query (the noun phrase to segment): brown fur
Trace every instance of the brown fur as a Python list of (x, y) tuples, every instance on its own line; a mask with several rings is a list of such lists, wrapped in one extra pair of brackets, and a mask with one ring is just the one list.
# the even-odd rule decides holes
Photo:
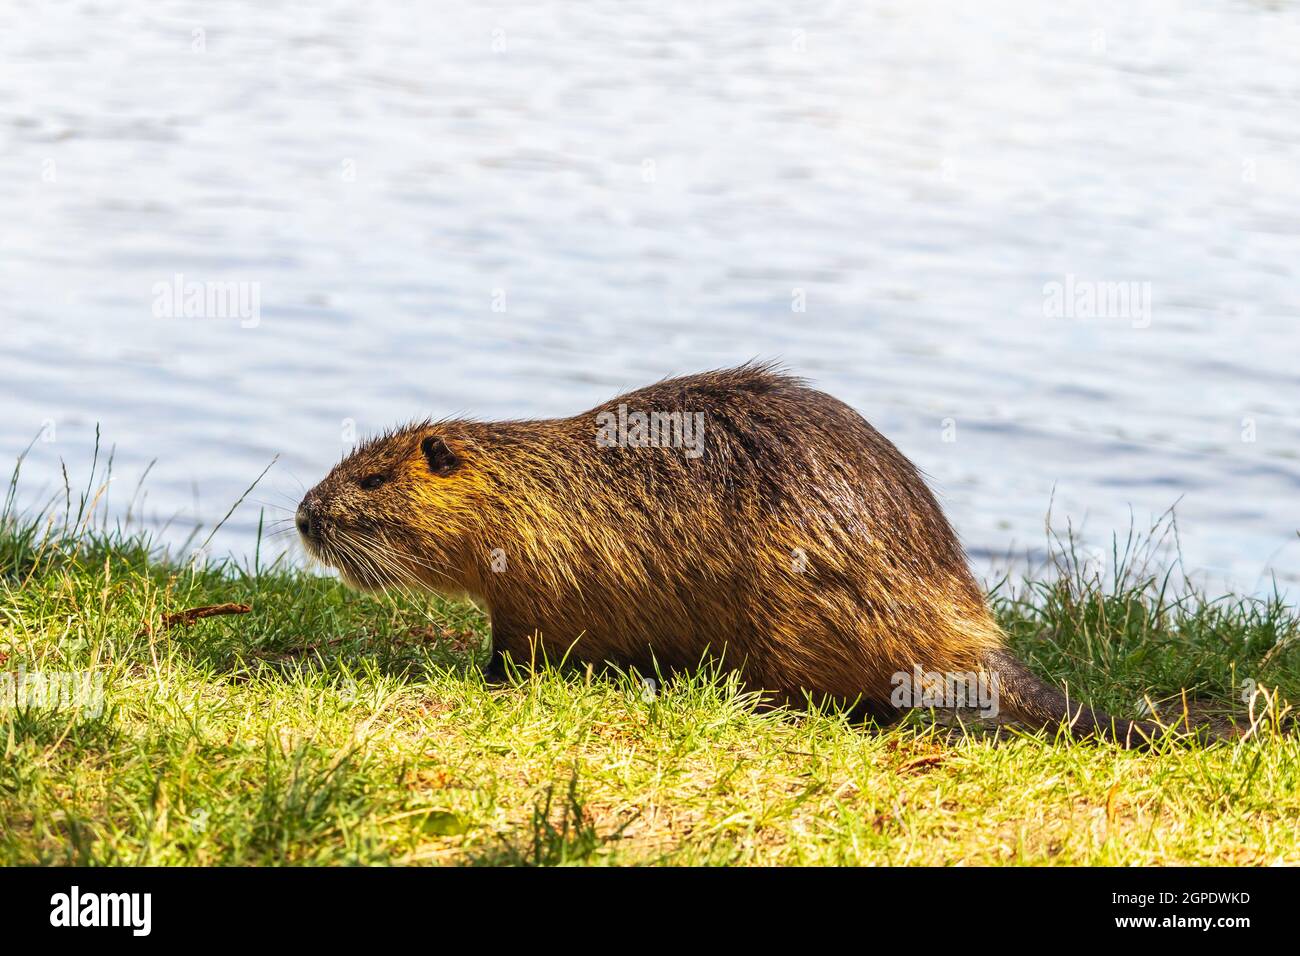
[[(298, 517), (309, 525), (308, 549), (363, 588), (417, 584), (443, 592), (468, 593), (489, 611), (496, 653), (527, 661), (539, 648), (551, 658), (669, 669), (694, 666), (709, 654), (741, 672), (746, 683), (795, 703), (806, 699), (862, 700), (871, 714), (890, 712), (891, 676), (899, 672), (998, 672), (1003, 706), (1039, 726), (1070, 719), (1080, 731), (1106, 733), (1110, 718), (1066, 702), (1011, 658), (951, 527), (914, 466), (851, 407), (769, 366), (749, 365), (658, 382), (568, 419), (488, 423), (460, 420), (414, 424), (363, 444), (307, 494)], [(692, 459), (679, 447), (600, 447), (596, 414), (623, 404), (631, 411), (704, 412), (703, 455)], [(1155, 731), (1123, 720), (1115, 729), (1122, 740)], [(427, 438), (437, 442), (432, 463), (421, 448)]]

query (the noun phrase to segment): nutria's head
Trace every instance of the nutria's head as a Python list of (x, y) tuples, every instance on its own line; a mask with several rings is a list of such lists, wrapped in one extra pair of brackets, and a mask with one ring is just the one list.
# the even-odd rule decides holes
[(465, 590), (465, 546), (473, 516), (474, 463), (466, 439), (445, 426), (425, 424), (406, 427), (362, 444), (305, 495), (296, 512), (296, 524), (307, 551), (317, 559), (338, 569), (345, 583), (362, 590), (374, 590), (393, 585), (420, 585), (439, 591)]

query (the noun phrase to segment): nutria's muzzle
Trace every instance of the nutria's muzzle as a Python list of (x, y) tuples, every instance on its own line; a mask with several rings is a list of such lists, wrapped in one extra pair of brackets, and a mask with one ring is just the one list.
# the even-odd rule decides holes
[(299, 504), (295, 516), (295, 522), (297, 529), (305, 544), (309, 545), (320, 545), (323, 521), (323, 513), (319, 502), (313, 494), (308, 493)]

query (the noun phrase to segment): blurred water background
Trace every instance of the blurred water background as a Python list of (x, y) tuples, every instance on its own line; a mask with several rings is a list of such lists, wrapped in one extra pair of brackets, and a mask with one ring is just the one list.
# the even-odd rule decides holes
[[(1048, 509), (1057, 528), (1071, 521), (1095, 547), (1175, 506), (1184, 565), (1210, 582), (1256, 593), (1300, 579), (1300, 298), (1300, 9), (1290, 3), (979, 3), (722, 0), (712, 3), (130, 2), (6, 3), (0, 10), (0, 450), (10, 462), (35, 438), (21, 486), (29, 504), (62, 492), (61, 460), (84, 481), (97, 423), (116, 453), (108, 512), (122, 515), (138, 477), (156, 459), (134, 516), (176, 546), (197, 522), (212, 526), (275, 455), (278, 463), (212, 541), (217, 551), (249, 554), (260, 517), (279, 518), (359, 435), (423, 415), (544, 416), (570, 414), (661, 376), (775, 357), (857, 408), (927, 472), (984, 577), (1042, 553)], [(167, 317), (166, 288), (175, 282), (238, 283), (257, 313)], [(1090, 311), (1085, 296), (1117, 289), (1131, 297)]]

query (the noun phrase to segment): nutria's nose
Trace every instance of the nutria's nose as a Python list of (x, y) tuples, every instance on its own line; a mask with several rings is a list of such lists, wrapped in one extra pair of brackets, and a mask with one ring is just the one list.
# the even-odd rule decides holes
[(305, 499), (299, 506), (296, 512), (295, 520), (298, 531), (303, 538), (312, 538), (314, 527), (319, 528), (319, 519), (314, 520), (313, 510)]

